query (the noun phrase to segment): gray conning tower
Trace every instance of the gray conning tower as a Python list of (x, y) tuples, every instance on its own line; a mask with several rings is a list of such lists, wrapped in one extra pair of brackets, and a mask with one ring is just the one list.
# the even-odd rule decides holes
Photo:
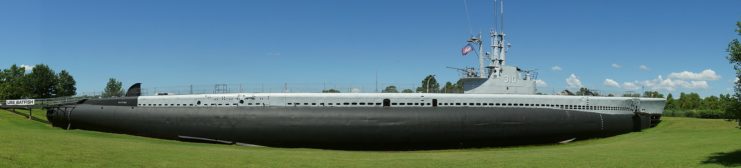
[[(506, 55), (509, 44), (505, 43), (505, 34), (503, 30), (503, 4), (502, 0), (500, 2), (497, 11), (497, 1), (495, 0), (494, 14), (495, 23), (490, 33), (490, 41), (491, 53), (484, 50), (483, 46), (482, 35), (475, 36), (468, 39), (467, 42), (473, 46), (477, 46), (476, 50), (479, 58), (479, 70), (478, 74), (470, 73), (461, 78), (465, 94), (536, 94), (536, 82), (537, 74), (533, 71), (526, 71), (517, 67), (505, 65)], [(485, 59), (489, 59), (489, 65), (485, 66)]]

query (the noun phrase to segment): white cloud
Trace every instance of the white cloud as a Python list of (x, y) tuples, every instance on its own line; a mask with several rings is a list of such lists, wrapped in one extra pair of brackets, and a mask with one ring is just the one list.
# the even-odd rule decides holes
[(567, 79), (566, 77), (566, 82), (570, 88), (579, 88), (583, 87), (582, 83), (581, 82), (577, 77), (575, 74), (571, 74)]
[(695, 89), (705, 89), (709, 88), (707, 81), (690, 81), (690, 83), (683, 85), (684, 88)]
[[(710, 87), (708, 83), (709, 80), (717, 80), (722, 78), (710, 69), (706, 69), (701, 72), (697, 73), (686, 71), (675, 73), (670, 73), (669, 77), (665, 78), (660, 75), (654, 79), (639, 81), (627, 82), (623, 82), (619, 87), (628, 90), (637, 90), (642, 88), (647, 89), (654, 90), (658, 90), (673, 91), (680, 88), (687, 89), (707, 89)], [(611, 79), (607, 79), (602, 83), (606, 86), (615, 87), (618, 82)], [(738, 78), (736, 80), (738, 83)]]
[(686, 80), (702, 81), (711, 80), (716, 80), (720, 79), (720, 76), (715, 73), (716, 72), (710, 69), (706, 69), (699, 73), (695, 73), (687, 71), (684, 71), (676, 73), (670, 73), (669, 78), (681, 79)]
[(545, 81), (538, 79), (539, 80), (535, 80), (537, 88), (538, 87), (548, 87), (548, 85)]
[(642, 87), (637, 83), (639, 82), (624, 82), (622, 86), (622, 88), (626, 89), (627, 90), (636, 90)]
[(661, 76), (658, 76), (656, 79), (643, 81), (641, 84), (646, 87), (655, 90), (663, 90), (672, 91), (678, 88), (693, 89), (705, 89), (709, 88), (707, 81), (688, 81), (679, 79), (675, 79), (669, 78), (665, 79)]
[(613, 63), (611, 66), (614, 68), (621, 68), (622, 66), (618, 64)]
[(641, 65), (640, 64), (639, 69), (644, 71), (648, 71), (651, 69), (645, 65)]
[(33, 68), (33, 66), (29, 65), (22, 64), (19, 66), (25, 68), (26, 73), (27, 72), (31, 72), (31, 71)]
[(351, 93), (361, 93), (361, 89), (357, 88), (351, 88)]
[(613, 87), (620, 88), (620, 84), (616, 81), (608, 78), (609, 79), (605, 79), (605, 82), (604, 80), (603, 85), (609, 87)]
[(556, 71), (560, 71), (563, 69), (561, 67), (557, 66), (553, 66), (551, 69), (551, 70)]

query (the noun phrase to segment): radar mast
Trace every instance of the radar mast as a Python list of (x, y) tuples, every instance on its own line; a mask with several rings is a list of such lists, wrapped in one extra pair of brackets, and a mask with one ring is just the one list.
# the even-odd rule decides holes
[[(490, 46), (493, 53), (489, 56), (490, 64), (487, 68), (489, 69), (490, 73), (488, 77), (494, 77), (491, 75), (500, 76), (502, 67), (506, 64), (506, 60), (507, 46), (505, 46), (506, 42), (505, 38), (506, 34), (504, 32), (504, 23), (503, 0), (494, 0), (494, 24), (489, 34), (490, 34), (491, 46)], [(496, 3), (499, 2), (499, 4)]]

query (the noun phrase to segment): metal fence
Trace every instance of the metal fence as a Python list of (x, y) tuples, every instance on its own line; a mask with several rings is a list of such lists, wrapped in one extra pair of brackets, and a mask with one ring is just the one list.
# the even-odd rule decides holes
[[(380, 83), (376, 84), (360, 83), (242, 83), (240, 84), (201, 84), (185, 85), (146, 87), (146, 85), (141, 89), (142, 95), (156, 95), (159, 93), (166, 93), (169, 95), (208, 94), (221, 93), (320, 93), (325, 90), (333, 89), (343, 93), (380, 93), (388, 86), (396, 86), (397, 91), (401, 92), (406, 89), (411, 89), (414, 93), (421, 83)], [(590, 90), (602, 96), (612, 95), (618, 97), (627, 94), (641, 94), (645, 91), (654, 91), (652, 90), (637, 90), (607, 89), (599, 88)], [(541, 87), (537, 87), (537, 94), (554, 95), (560, 95), (566, 88)], [(100, 97), (103, 91), (83, 91), (77, 93), (77, 97), (81, 96), (92, 97)], [(451, 92), (444, 90), (444, 84), (440, 83), (440, 90), (434, 92), (441, 93)], [(575, 93), (579, 90), (575, 88), (568, 88), (573, 93)]]
[[(144, 84), (141, 90), (142, 95), (156, 95), (159, 93), (167, 93), (170, 95), (207, 94), (222, 93), (320, 93), (325, 90), (333, 89), (343, 93), (380, 93), (388, 86), (394, 85), (400, 93), (403, 89), (408, 89), (415, 91), (420, 84), (406, 83), (380, 83), (376, 84), (358, 83), (242, 83), (240, 84), (200, 84), (186, 85), (164, 86), (156, 86), (148, 87)], [(77, 96), (100, 97), (103, 91), (80, 91)]]

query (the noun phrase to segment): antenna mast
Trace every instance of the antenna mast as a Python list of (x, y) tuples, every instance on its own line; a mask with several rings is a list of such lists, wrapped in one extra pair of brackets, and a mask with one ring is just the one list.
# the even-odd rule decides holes
[(490, 33), (491, 47), (492, 52), (493, 52), (489, 58), (491, 60), (489, 68), (493, 68), (493, 73), (490, 75), (496, 75), (498, 76), (501, 72), (501, 68), (505, 65), (506, 61), (506, 48), (504, 28), (503, 0), (494, 0), (494, 23), (493, 28)]

